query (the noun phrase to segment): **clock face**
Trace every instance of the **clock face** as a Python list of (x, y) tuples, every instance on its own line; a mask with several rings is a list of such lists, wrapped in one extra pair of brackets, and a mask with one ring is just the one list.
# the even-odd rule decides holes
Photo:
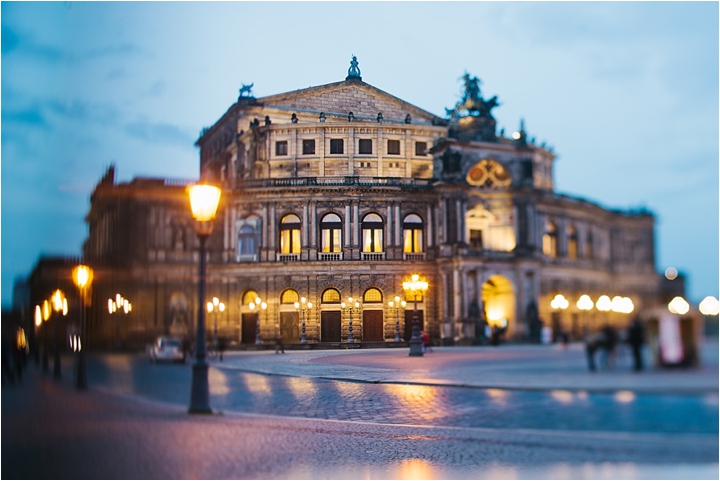
[(500, 163), (495, 160), (484, 159), (479, 162), (469, 169), (466, 179), (469, 184), (482, 188), (493, 189), (502, 189), (510, 186), (512, 179), (506, 168)]

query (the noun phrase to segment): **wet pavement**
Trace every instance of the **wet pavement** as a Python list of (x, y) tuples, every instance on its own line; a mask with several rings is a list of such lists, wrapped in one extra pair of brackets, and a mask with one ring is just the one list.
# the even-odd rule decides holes
[(437, 348), (422, 358), (408, 358), (406, 350), (292, 351), (280, 356), (269, 352), (229, 353), (223, 362), (213, 361), (210, 373), (212, 416), (188, 416), (190, 365), (151, 365), (143, 354), (90, 355), (88, 369), (89, 393), (76, 393), (72, 387), (72, 361), (65, 360), (63, 380), (57, 383), (31, 366), (24, 386), (2, 387), (2, 478), (194, 478), (307, 479), (409, 478), (420, 479), (534, 479), (622, 478), (685, 479), (718, 477), (718, 430), (717, 349), (711, 345), (703, 351), (703, 365), (696, 370), (631, 372), (627, 358), (620, 356), (613, 370), (588, 373), (581, 349), (560, 350), (552, 346), (502, 346), (498, 348)]

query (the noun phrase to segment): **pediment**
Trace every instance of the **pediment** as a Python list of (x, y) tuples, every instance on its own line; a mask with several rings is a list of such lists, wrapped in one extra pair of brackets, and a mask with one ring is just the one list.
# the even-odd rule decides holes
[(389, 121), (404, 121), (407, 115), (411, 116), (412, 123), (434, 123), (442, 119), (433, 114), (400, 99), (364, 82), (357, 80), (350, 80), (323, 85), (265, 97), (258, 98), (257, 102), (267, 108), (297, 109), (303, 111), (312, 111), (346, 115), (352, 111), (356, 119), (376, 119), (379, 112), (383, 113), (383, 118)]

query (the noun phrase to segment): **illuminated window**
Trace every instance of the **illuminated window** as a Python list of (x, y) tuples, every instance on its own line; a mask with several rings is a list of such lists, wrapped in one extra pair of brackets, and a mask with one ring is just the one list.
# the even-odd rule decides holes
[(359, 149), (358, 153), (361, 154), (372, 154), (372, 140), (370, 139), (360, 139), (359, 142)]
[(282, 254), (296, 254), (300, 253), (300, 221), (299, 217), (293, 214), (288, 214), (282, 218), (280, 226), (280, 250)]
[(415, 142), (415, 155), (418, 156), (426, 156), (427, 154), (427, 143), (425, 142)]
[(341, 252), (342, 248), (342, 225), (340, 217), (334, 213), (330, 213), (323, 217), (320, 224), (321, 232), (321, 246), (322, 252)]
[(384, 225), (381, 217), (376, 214), (372, 213), (366, 215), (363, 219), (362, 226), (363, 252), (370, 253), (377, 252), (375, 253), (383, 252), (383, 231)]
[(331, 139), (330, 142), (330, 154), (343, 154), (344, 152), (344, 146), (343, 139)]
[(406, 216), (403, 223), (404, 235), (404, 248), (403, 252), (408, 253), (419, 253), (423, 252), (423, 224), (422, 219), (417, 215), (411, 214)]
[(552, 222), (548, 221), (545, 227), (545, 232), (543, 236), (543, 254), (549, 257), (553, 258), (557, 256), (557, 230), (555, 226)]
[(363, 298), (363, 303), (382, 303), (383, 299), (381, 291), (376, 288), (370, 288), (365, 291)]
[(287, 289), (281, 293), (280, 300), (280, 304), (294, 304), (295, 302), (299, 302), (299, 297), (297, 292), (291, 289)]
[(341, 297), (339, 291), (333, 288), (329, 288), (323, 292), (322, 297), (322, 303), (335, 304), (341, 303)]
[(276, 155), (278, 156), (282, 156), (287, 155), (288, 151), (288, 145), (287, 141), (277, 141), (275, 145)]
[(400, 155), (400, 141), (398, 140), (388, 140), (387, 145), (387, 154), (390, 155)]
[(307, 139), (302, 141), (302, 154), (305, 155), (310, 155), (315, 154), (315, 140), (313, 139)]
[(568, 258), (573, 259), (577, 259), (577, 248), (578, 242), (577, 233), (576, 229), (572, 226), (567, 226), (567, 254)]
[(253, 304), (258, 297), (259, 297), (256, 291), (252, 290), (249, 290), (243, 295), (242, 300), (242, 304), (244, 305), (248, 305), (252, 302)]

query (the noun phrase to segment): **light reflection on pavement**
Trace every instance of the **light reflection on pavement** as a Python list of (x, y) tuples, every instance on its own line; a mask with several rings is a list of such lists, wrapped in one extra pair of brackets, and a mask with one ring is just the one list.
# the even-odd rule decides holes
[[(231, 369), (219, 369), (210, 367), (211, 407), (217, 411), (265, 414), (306, 418), (411, 425), (509, 429), (571, 430), (610, 432), (718, 434), (718, 397), (714, 394), (645, 394), (624, 390), (608, 393), (563, 390), (529, 391), (490, 388), (486, 389), (387, 383), (361, 383), (254, 374)], [(91, 383), (116, 391), (185, 406), (189, 398), (190, 367), (186, 365), (149, 365), (142, 356), (130, 357), (130, 362), (122, 362), (113, 357), (100, 368), (90, 369)]]

